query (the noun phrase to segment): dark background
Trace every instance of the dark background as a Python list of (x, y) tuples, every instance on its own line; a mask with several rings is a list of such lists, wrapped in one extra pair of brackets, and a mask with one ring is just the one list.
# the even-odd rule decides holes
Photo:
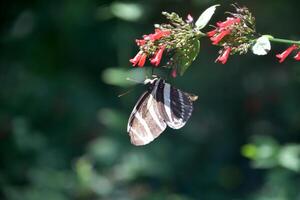
[[(231, 56), (226, 65), (215, 64), (214, 60), (218, 55), (218, 48), (210, 45), (208, 39), (203, 38), (199, 56), (184, 76), (170, 81), (178, 88), (199, 95), (193, 115), (185, 127), (179, 130), (168, 129), (155, 142), (143, 147), (132, 146), (126, 132), (127, 120), (134, 105), (144, 88), (140, 86), (135, 87), (132, 92), (120, 98), (116, 96), (130, 89), (131, 82), (124, 80), (128, 76), (142, 80), (150, 70), (133, 69), (128, 61), (138, 51), (133, 40), (153, 31), (153, 24), (167, 22), (160, 12), (165, 11), (175, 11), (183, 17), (190, 13), (196, 19), (208, 6), (221, 3), (210, 24), (225, 19), (224, 11), (232, 11), (231, 1), (185, 0), (169, 1), (151, 0), (123, 2), (92, 0), (33, 1), (2, 1), (0, 11), (1, 20), (0, 57), (0, 199), (11, 200), (120, 199), (156, 199), (189, 200), (193, 199), (216, 200), (248, 199), (255, 200), (289, 200), (300, 199), (300, 136), (300, 64), (290, 58), (281, 65), (276, 61), (275, 54), (284, 50), (288, 46), (274, 44), (269, 55), (263, 57), (255, 56), (250, 52), (242, 56)], [(257, 32), (279, 37), (300, 40), (299, 15), (299, 0), (269, 0), (265, 1), (242, 1), (237, 3), (247, 6), (257, 18)], [(207, 26), (204, 31), (211, 30)]]

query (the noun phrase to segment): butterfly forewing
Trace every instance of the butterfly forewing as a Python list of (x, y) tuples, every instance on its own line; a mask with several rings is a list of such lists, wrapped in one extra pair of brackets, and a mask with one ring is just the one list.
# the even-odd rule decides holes
[(164, 118), (160, 115), (159, 106), (155, 96), (156, 94), (158, 82), (154, 81), (152, 85), (151, 84), (152, 90), (148, 91), (143, 94), (133, 110), (128, 123), (128, 132), (130, 136), (132, 144), (137, 145), (144, 145), (149, 143), (157, 137), (164, 131), (166, 127), (166, 123), (164, 122)]
[(146, 99), (148, 98), (149, 94), (148, 90), (147, 92), (144, 92), (139, 99), (135, 105), (130, 115), (128, 122), (127, 129), (128, 134), (132, 126), (132, 124), (134, 120), (136, 112), (139, 110), (142, 104), (145, 100)]

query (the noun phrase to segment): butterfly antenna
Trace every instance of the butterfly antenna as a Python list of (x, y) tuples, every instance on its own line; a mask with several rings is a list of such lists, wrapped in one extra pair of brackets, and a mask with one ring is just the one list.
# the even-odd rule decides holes
[(127, 77), (126, 80), (129, 81), (141, 84), (143, 84), (143, 82), (138, 80)]
[(133, 91), (134, 87), (133, 87), (127, 91), (123, 93), (118, 95), (119, 98), (123, 96), (128, 94), (129, 93)]
[[(123, 93), (118, 95), (119, 98), (123, 96), (128, 94), (128, 93), (132, 92), (136, 85), (132, 85), (134, 86), (130, 86), (132, 87), (127, 91)], [(140, 84), (144, 84), (144, 82), (134, 79), (127, 77), (126, 80), (129, 81)]]

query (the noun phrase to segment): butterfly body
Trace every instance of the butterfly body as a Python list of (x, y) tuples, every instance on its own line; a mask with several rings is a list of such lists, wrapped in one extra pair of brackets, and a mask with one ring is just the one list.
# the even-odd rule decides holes
[(145, 91), (136, 104), (129, 118), (127, 130), (131, 139), (131, 143), (135, 145), (144, 145), (149, 143), (159, 136), (166, 128), (168, 126), (174, 129), (178, 129), (184, 126), (187, 121), (190, 117), (192, 113), (193, 107), (193, 101), (197, 99), (196, 95), (192, 95), (175, 88), (169, 84), (165, 82), (165, 80), (158, 78), (154, 78), (152, 79), (146, 79), (144, 82), (147, 87), (147, 91)]

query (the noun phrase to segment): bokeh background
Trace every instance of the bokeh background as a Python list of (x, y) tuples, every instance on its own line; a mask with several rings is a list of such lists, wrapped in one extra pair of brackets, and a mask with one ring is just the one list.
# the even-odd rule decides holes
[[(197, 59), (183, 77), (169, 81), (180, 89), (199, 95), (193, 115), (185, 127), (179, 130), (167, 130), (151, 144), (141, 147), (131, 145), (126, 131), (127, 121), (134, 104), (145, 88), (141, 85), (136, 86), (130, 93), (120, 98), (116, 97), (131, 88), (132, 83), (125, 80), (126, 76), (142, 80), (149, 72), (149, 68), (144, 70), (131, 67), (128, 60), (138, 52), (133, 40), (153, 31), (153, 24), (166, 22), (160, 11), (175, 11), (183, 17), (190, 13), (196, 18), (208, 7), (218, 3), (222, 4), (210, 23), (225, 19), (224, 12), (233, 10), (230, 1), (194, 0), (104, 1), (99, 0), (25, 1), (1, 1), (0, 71), (0, 199), (7, 200), (81, 200), (100, 199), (113, 200), (150, 199), (189, 200), (199, 199), (208, 200), (296, 200), (300, 198), (300, 64), (291, 59), (279, 65), (274, 54), (285, 49), (285, 45), (274, 45), (271, 54), (263, 57), (248, 55), (231, 57), (226, 65), (214, 64), (218, 48), (211, 46), (207, 38), (201, 41), (201, 51)], [(275, 36), (299, 40), (300, 29), (298, 20), (300, 16), (298, 0), (268, 0), (264, 1), (239, 1), (239, 5), (245, 5), (256, 15), (258, 32)]]

